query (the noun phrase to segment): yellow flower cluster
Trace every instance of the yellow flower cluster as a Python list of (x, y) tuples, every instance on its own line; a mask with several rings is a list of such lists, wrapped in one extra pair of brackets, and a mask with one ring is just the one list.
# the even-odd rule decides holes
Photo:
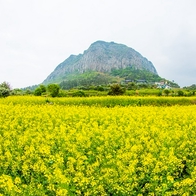
[(154, 106), (134, 107), (129, 106), (123, 107), (118, 106), (111, 108), (90, 106), (64, 106), (56, 104), (38, 104), (28, 103), (18, 104), (6, 103), (3, 99), (0, 103), (0, 195), (104, 195), (195, 195), (196, 189), (196, 106), (152, 107)]

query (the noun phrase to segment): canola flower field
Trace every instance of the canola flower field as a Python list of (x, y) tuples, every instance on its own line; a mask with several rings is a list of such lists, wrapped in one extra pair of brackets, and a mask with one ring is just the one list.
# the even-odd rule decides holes
[(134, 195), (142, 196), (147, 195), (166, 195), (170, 196), (177, 195), (196, 195), (196, 105), (191, 105), (181, 106), (177, 105), (171, 106), (119, 106), (107, 107), (80, 105), (68, 105), (58, 104), (60, 99), (54, 97), (53, 102), (45, 101), (45, 98), (30, 97), (9, 97), (5, 99), (0, 99), (0, 195), (30, 195), (34, 196), (53, 195)]

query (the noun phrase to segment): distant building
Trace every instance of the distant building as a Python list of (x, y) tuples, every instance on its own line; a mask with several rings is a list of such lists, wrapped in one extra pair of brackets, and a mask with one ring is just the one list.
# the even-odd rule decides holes
[(167, 81), (163, 81), (159, 82), (155, 82), (155, 85), (157, 85), (157, 88), (162, 89), (171, 89), (171, 88), (167, 83)]
[(136, 80), (136, 83), (139, 84), (147, 84), (147, 80)]
[(147, 80), (139, 79), (140, 80), (126, 79), (125, 78), (124, 83), (128, 84), (127, 83), (133, 82), (137, 84), (147, 84), (148, 83)]
[(135, 80), (131, 79), (126, 79), (125, 78), (124, 83), (126, 83), (126, 84), (131, 82), (135, 82)]

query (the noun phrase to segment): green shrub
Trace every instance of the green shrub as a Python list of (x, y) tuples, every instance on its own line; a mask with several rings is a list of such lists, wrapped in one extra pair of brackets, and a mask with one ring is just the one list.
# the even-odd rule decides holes
[(75, 97), (85, 97), (86, 96), (84, 92), (82, 91), (77, 91), (73, 93), (72, 96)]
[(40, 96), (44, 93), (46, 92), (46, 87), (45, 86), (41, 84), (42, 85), (38, 85), (40, 86), (36, 88), (34, 92), (35, 97), (36, 96)]
[(177, 92), (178, 96), (183, 96), (184, 94), (185, 93), (181, 90), (178, 90)]
[(167, 88), (166, 90), (165, 88), (164, 93), (167, 97), (168, 96), (170, 92)]
[(67, 92), (64, 90), (60, 89), (59, 92), (58, 97), (67, 97)]
[(97, 91), (104, 91), (104, 88), (102, 86), (98, 86), (97, 89)]
[(111, 84), (110, 91), (109, 90), (108, 95), (123, 95), (126, 91), (126, 89), (121, 87), (119, 84), (113, 84), (112, 86)]

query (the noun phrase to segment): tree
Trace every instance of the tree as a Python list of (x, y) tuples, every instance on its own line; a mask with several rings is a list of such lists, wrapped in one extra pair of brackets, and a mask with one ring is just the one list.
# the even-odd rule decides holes
[(35, 89), (34, 94), (36, 96), (41, 96), (42, 93), (40, 88), (39, 87)]
[(46, 87), (42, 84), (38, 86), (40, 87), (38, 88), (40, 88), (42, 93), (46, 92)]
[(2, 87), (11, 91), (11, 87), (9, 83), (8, 82), (4, 82), (0, 84), (0, 87)]
[(5, 97), (9, 96), (11, 92), (11, 88), (9, 83), (5, 82), (4, 82), (0, 84), (0, 97)]
[(170, 91), (167, 89), (165, 89), (164, 92), (166, 95), (167, 97), (169, 95)]
[(25, 95), (29, 95), (33, 93), (32, 92), (30, 89), (26, 89), (24, 92)]
[(46, 91), (46, 87), (45, 86), (41, 84), (42, 85), (38, 85), (40, 86), (36, 88), (34, 92), (34, 95), (39, 96), (41, 96), (43, 92), (44, 94)]
[(49, 84), (47, 87), (47, 89), (49, 93), (52, 97), (54, 97), (58, 96), (60, 88), (61, 87), (57, 84)]
[(110, 90), (108, 94), (109, 95), (123, 95), (125, 92), (126, 91), (124, 87), (123, 89), (119, 84), (114, 84), (110, 86)]
[(3, 87), (0, 87), (0, 97), (6, 97), (10, 95), (10, 91), (7, 89)]
[(11, 93), (11, 95), (23, 95), (23, 90), (18, 88), (14, 89), (13, 89)]

